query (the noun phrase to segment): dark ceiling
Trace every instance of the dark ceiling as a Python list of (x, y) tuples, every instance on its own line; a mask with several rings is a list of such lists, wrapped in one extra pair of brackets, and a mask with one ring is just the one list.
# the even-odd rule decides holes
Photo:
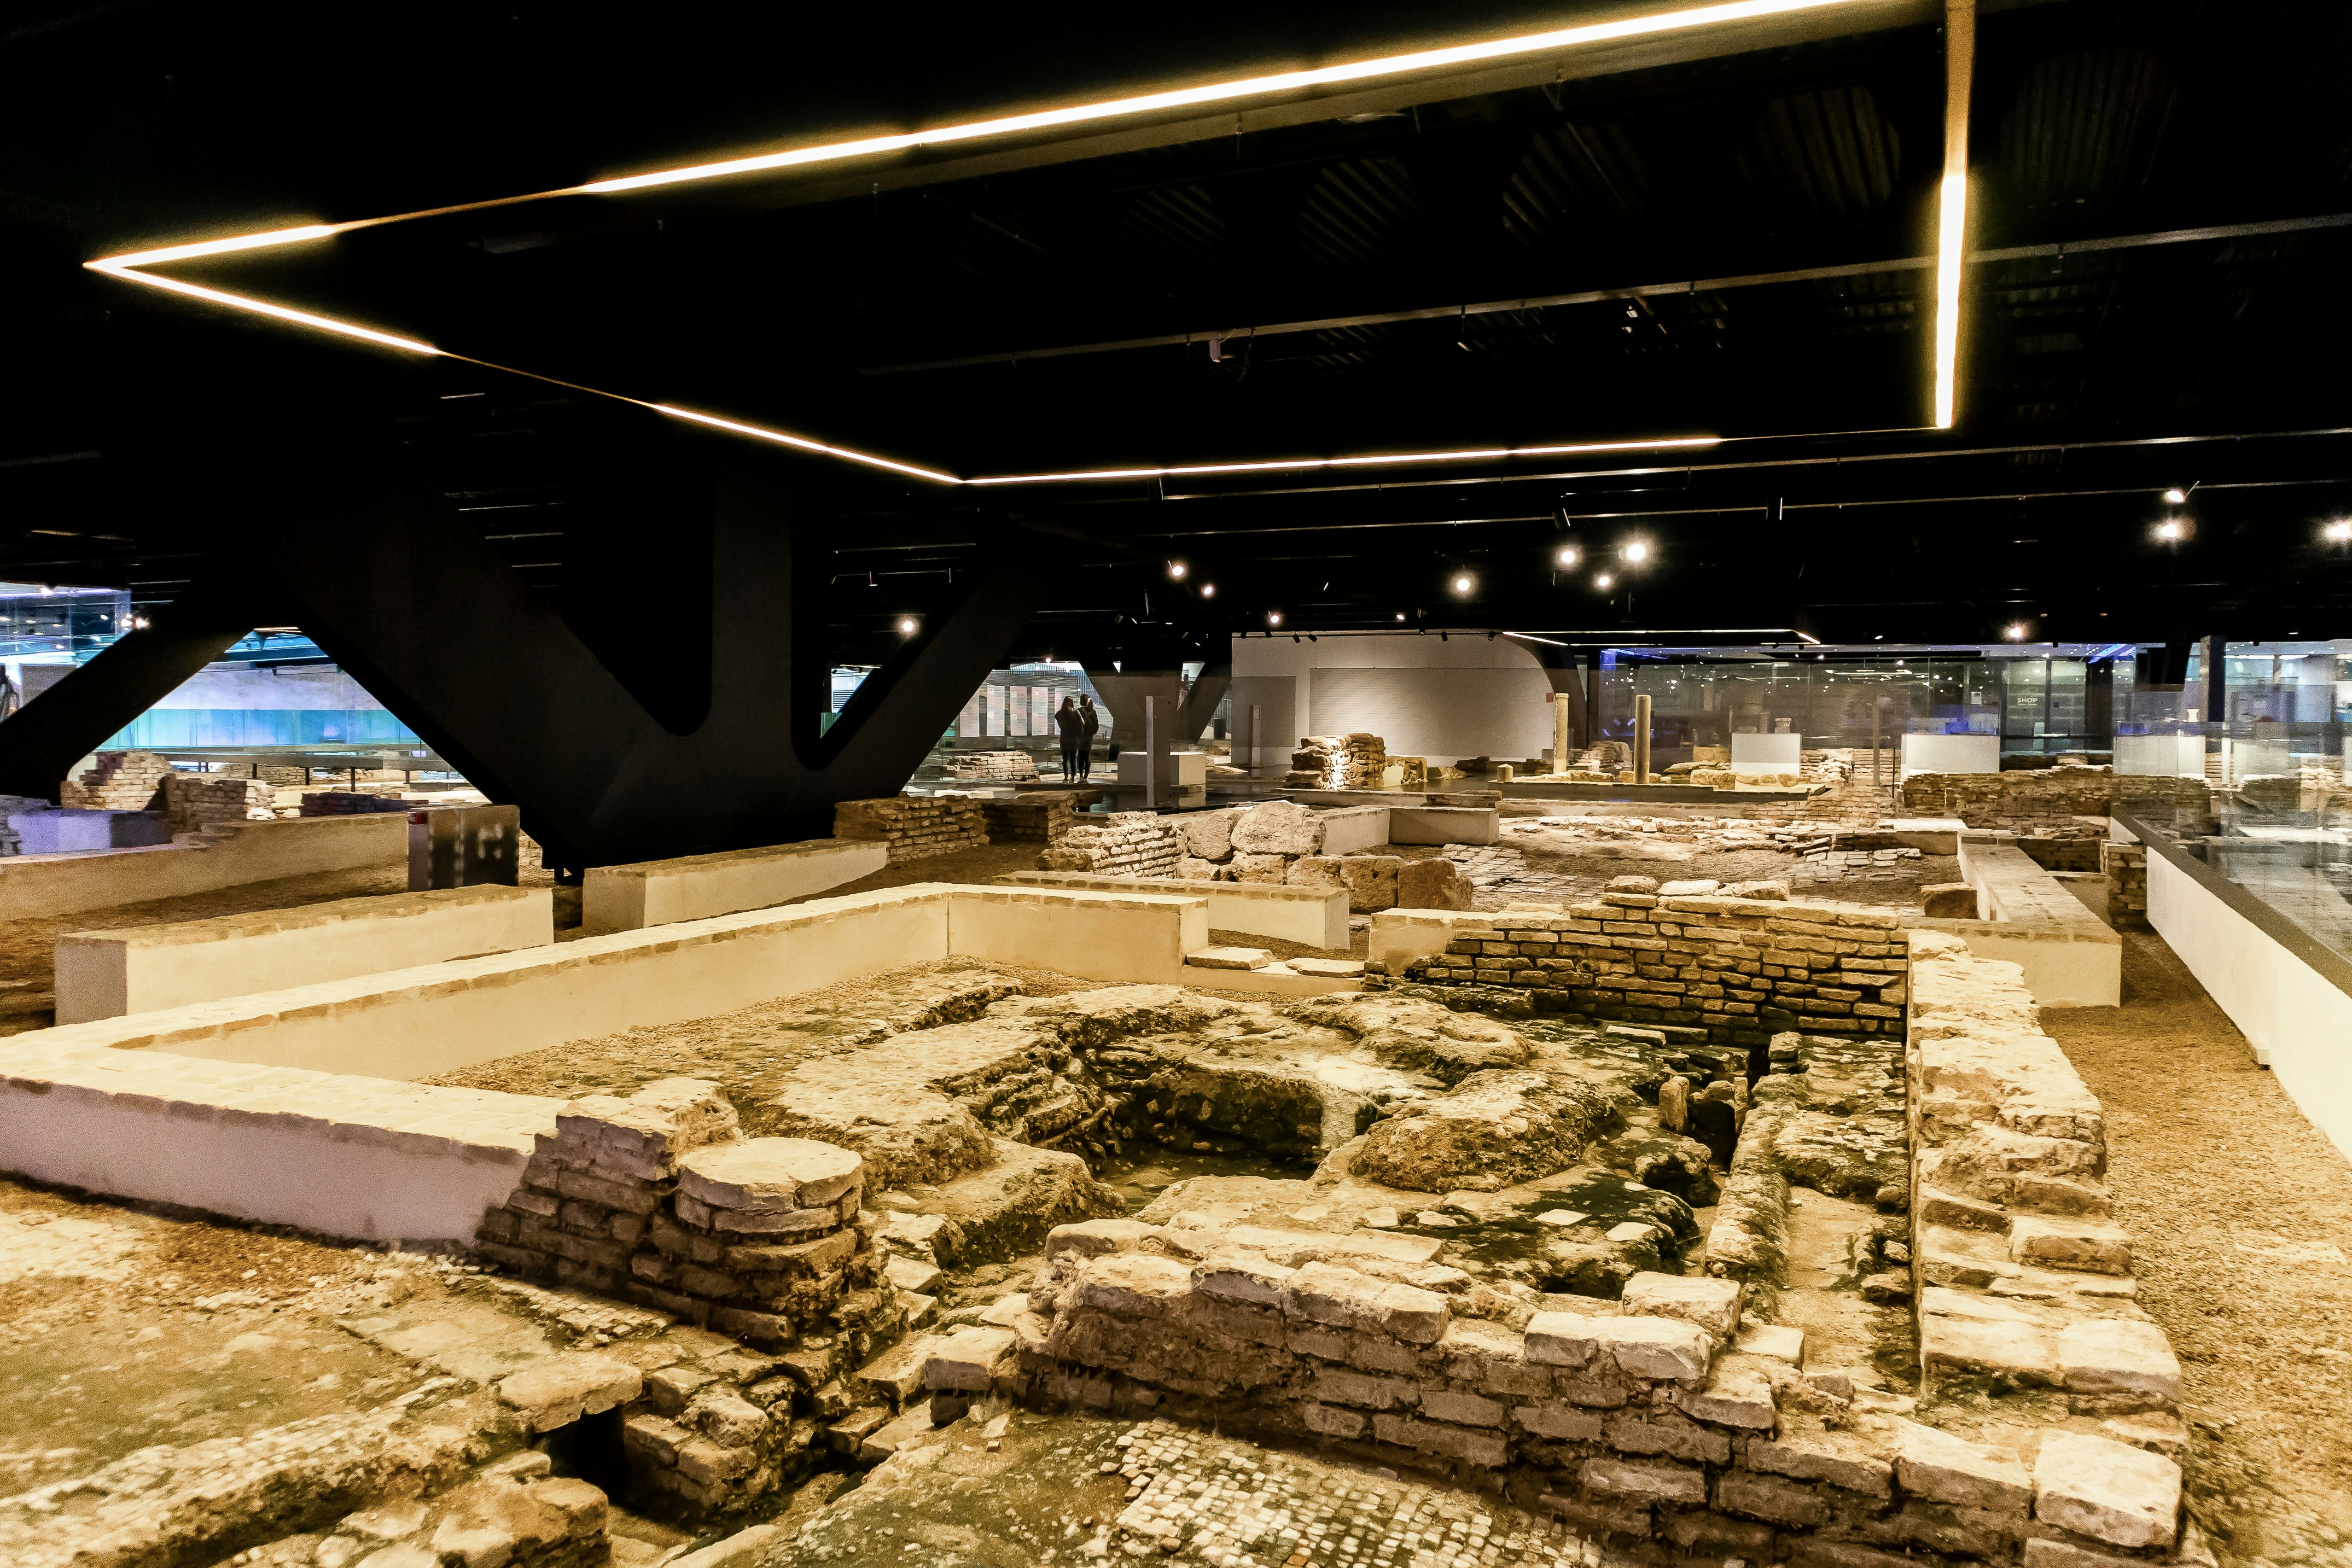
[[(1008, 550), (1031, 553), (1055, 591), (1024, 653), (1073, 654), (1234, 630), (1469, 626), (1620, 638), (1701, 627), (1804, 628), (1832, 640), (1979, 641), (2014, 620), (2068, 642), (2352, 633), (2352, 550), (2321, 543), (2319, 523), (2352, 512), (2352, 322), (2335, 298), (2352, 255), (2352, 12), (2316, 4), (2056, 1), (1986, 9), (1970, 113), (1973, 204), (1958, 428), (1927, 431), (1934, 193), (1944, 152), (1939, 7), (1875, 0), (1754, 47), (1631, 54), (1567, 80), (1466, 75), (1211, 134), (1198, 127), (1109, 144), (1029, 139), (1000, 155), (923, 154), (621, 197), (572, 197), (456, 214), (165, 270), (415, 337), (546, 380), (346, 345), (287, 352), (288, 331), (84, 272), (83, 258), (214, 234), (446, 206), (734, 152), (1541, 27), (1622, 10), (1597, 5), (1200, 9), (1161, 34), (1085, 10), (872, 7), (829, 18), (441, 5), (376, 16), (264, 5), (225, 16), (140, 3), (20, 9), (0, 59), (0, 577), (131, 584), (147, 600), (262, 541), (177, 517), (139, 461), (141, 426), (226, 386), (330, 355), (430, 477), (529, 580), (553, 593), (633, 570), (660, 582), (666, 474), (723, 460), (772, 465), (836, 546), (835, 655), (877, 657), (898, 616), (947, 603), (952, 569)], [(709, 411), (971, 475), (1714, 434), (1704, 452), (971, 489), (770, 454), (561, 383)], [(1638, 536), (1655, 556), (1605, 591), (1553, 563), (1565, 541), (1599, 561)], [(2151, 538), (2168, 486), (2193, 488), (2183, 541)]]

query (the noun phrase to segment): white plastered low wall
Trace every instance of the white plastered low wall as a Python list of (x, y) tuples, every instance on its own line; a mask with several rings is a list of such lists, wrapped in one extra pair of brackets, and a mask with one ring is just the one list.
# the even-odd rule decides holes
[(107, 1195), (174, 1204), (237, 1218), (369, 1240), (469, 1240), (485, 1210), (506, 1201), (532, 1151), (535, 1134), (552, 1133), (559, 1100), (217, 1061), (59, 1040), (53, 1030), (13, 1039), (0, 1054), (0, 1166), (33, 1179)]
[(482, 886), (352, 899), (190, 922), (72, 934), (58, 937), (54, 956), (58, 1023), (73, 1024), (233, 997), (287, 989), (469, 956), (550, 946), (553, 942), (552, 895), (549, 889)]
[(1926, 919), (1917, 923), (1921, 928), (1941, 930), (1962, 937), (1976, 956), (2018, 963), (2036, 1003), (2044, 1007), (2119, 1006), (2122, 939), (2063, 884), (2010, 842), (1962, 834), (1957, 844), (1961, 875), (1978, 894), (1979, 920)]
[(2150, 924), (2242, 1033), (2299, 1108), (2348, 1157), (2352, 1157), (2352, 998), (2160, 853), (2152, 850), (2147, 858), (2147, 915)]
[(825, 839), (768, 847), (590, 869), (583, 881), (583, 925), (591, 932), (633, 930), (769, 907), (824, 892), (886, 868), (888, 849), (885, 842)]
[(1366, 853), (1391, 841), (1391, 809), (1383, 806), (1337, 807), (1319, 810), (1317, 815), (1323, 831), (1321, 854), (1332, 856)]
[(1348, 894), (1344, 888), (1214, 882), (1174, 878), (1099, 877), (1082, 873), (1016, 872), (996, 877), (999, 884), (1112, 892), (1153, 893), (1205, 899), (1208, 929), (1243, 933), (1342, 952), (1349, 947)]
[(331, 872), (406, 864), (408, 814), (386, 813), (215, 824), (167, 845), (55, 855), (0, 859), (0, 922), (68, 915), (127, 904), (205, 893), (230, 886)]
[(1499, 810), (1494, 808), (1400, 806), (1389, 808), (1388, 843), (1412, 845), (1454, 844), (1492, 845), (1499, 841)]

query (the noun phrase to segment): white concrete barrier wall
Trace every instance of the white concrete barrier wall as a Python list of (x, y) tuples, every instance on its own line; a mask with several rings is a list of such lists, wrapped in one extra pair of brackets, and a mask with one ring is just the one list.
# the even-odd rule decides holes
[(2043, 1007), (2116, 1006), (2120, 1004), (2121, 938), (2063, 884), (2011, 842), (1961, 833), (1957, 843), (1960, 874), (1978, 893), (1979, 919), (1972, 921), (1926, 920), (1920, 925), (1960, 936), (1977, 956), (2018, 963), (2036, 1002)]
[(59, 1041), (55, 1031), (17, 1037), (0, 1056), (0, 1168), (36, 1180), (119, 1197), (176, 1204), (244, 1220), (295, 1226), (331, 1236), (374, 1240), (470, 1240), (483, 1213), (512, 1193), (540, 1133), (552, 1134), (558, 1100), (318, 1073)]
[(407, 815), (402, 811), (361, 815), (215, 824), (167, 845), (64, 855), (0, 859), (0, 921), (48, 917), (300, 875), (406, 864)]
[(1465, 844), (1492, 845), (1499, 841), (1499, 810), (1494, 808), (1395, 807), (1389, 810), (1388, 842), (1402, 845)]
[(66, 935), (55, 946), (57, 1022), (71, 1024), (231, 997), (291, 988), (468, 956), (549, 946), (554, 941), (551, 890), (484, 886), (343, 900), (205, 920)]
[(1335, 855), (1367, 853), (1390, 841), (1391, 809), (1381, 806), (1339, 807), (1318, 811), (1318, 819), (1323, 829), (1322, 855)]
[(769, 907), (824, 892), (886, 868), (888, 849), (885, 842), (825, 839), (782, 845), (590, 869), (583, 879), (583, 925), (591, 932), (633, 930)]
[(627, 1030), (720, 1013), (948, 955), (944, 884), (918, 886), (574, 941), (553, 946), (446, 963), (59, 1028), (19, 1039), (167, 1051), (182, 1055), (393, 1079), (426, 1078), (493, 1058)]
[(1996, 773), (2000, 771), (2000, 737), (1992, 735), (1906, 734), (1902, 737), (1901, 771), (1904, 775), (1918, 772), (1950, 773)]
[(1113, 981), (1150, 983), (1191, 983), (1202, 973), (1184, 968), (1185, 955), (1208, 946), (1209, 908), (1205, 898), (1154, 894), (1077, 891), (1013, 886), (958, 886), (950, 887), (949, 952), (957, 956)]
[(1801, 737), (1795, 734), (1734, 733), (1730, 737), (1730, 767), (1735, 773), (1761, 774), (1795, 774), (1801, 771)]
[(2148, 854), (2148, 921), (2237, 1027), (2300, 1109), (2348, 1157), (2352, 1157), (2352, 998), (2159, 852)]
[(1192, 879), (1094, 876), (1082, 873), (1018, 872), (997, 876), (997, 884), (1091, 891), (1147, 893), (1206, 899), (1209, 930), (1236, 932), (1344, 952), (1350, 946), (1348, 895), (1345, 889), (1287, 884), (1210, 882)]

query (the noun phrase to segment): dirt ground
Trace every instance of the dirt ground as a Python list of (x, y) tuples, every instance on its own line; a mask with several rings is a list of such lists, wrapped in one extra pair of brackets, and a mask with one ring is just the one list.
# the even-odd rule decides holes
[(2246, 1563), (2352, 1563), (2352, 1165), (2299, 1113), (2235, 1028), (2158, 936), (2126, 933), (2122, 1008), (2049, 1010), (2042, 1020), (2105, 1107), (2117, 1221), (2134, 1232), (2141, 1301), (2168, 1333), (2184, 1366), (2184, 1416), (2196, 1431), (2188, 1468), (2191, 1511), (2229, 1561)]

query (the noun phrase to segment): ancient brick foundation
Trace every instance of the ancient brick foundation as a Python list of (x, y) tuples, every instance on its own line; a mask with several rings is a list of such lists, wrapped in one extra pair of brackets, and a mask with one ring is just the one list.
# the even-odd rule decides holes
[(1017, 794), (1009, 800), (987, 799), (981, 801), (988, 839), (991, 843), (1033, 842), (1049, 844), (1060, 842), (1075, 825), (1076, 797), (1069, 791), (1037, 791)]
[(1085, 872), (1104, 875), (1165, 876), (1173, 874), (1183, 850), (1183, 838), (1171, 821), (1154, 812), (1136, 811), (1074, 819), (1070, 831), (1039, 855), (1039, 870)]
[(2109, 816), (2116, 808), (2201, 814), (2210, 810), (2210, 791), (2201, 780), (2168, 777), (2117, 775), (2105, 768), (2067, 767), (1984, 774), (1914, 773), (1901, 783), (1901, 802), (1905, 816), (1956, 816), (1971, 828), (2042, 831), (2063, 830), (2087, 834), (2097, 831), (2074, 819)]
[(1678, 897), (1612, 892), (1559, 914), (1459, 914), (1447, 920), (1454, 933), (1444, 952), (1408, 963), (1403, 979), (1440, 987), (1500, 987), (1523, 995), (1535, 1009), (1579, 1021), (1616, 1021), (1659, 1026), (1717, 1044), (1756, 1046), (1784, 1030), (1864, 1036), (1900, 1034), (1907, 962), (1895, 915), (1848, 907), (1715, 896)]
[(989, 840), (982, 802), (966, 798), (900, 798), (842, 802), (836, 805), (834, 833), (836, 838), (886, 842), (890, 862), (896, 864), (986, 845)]

